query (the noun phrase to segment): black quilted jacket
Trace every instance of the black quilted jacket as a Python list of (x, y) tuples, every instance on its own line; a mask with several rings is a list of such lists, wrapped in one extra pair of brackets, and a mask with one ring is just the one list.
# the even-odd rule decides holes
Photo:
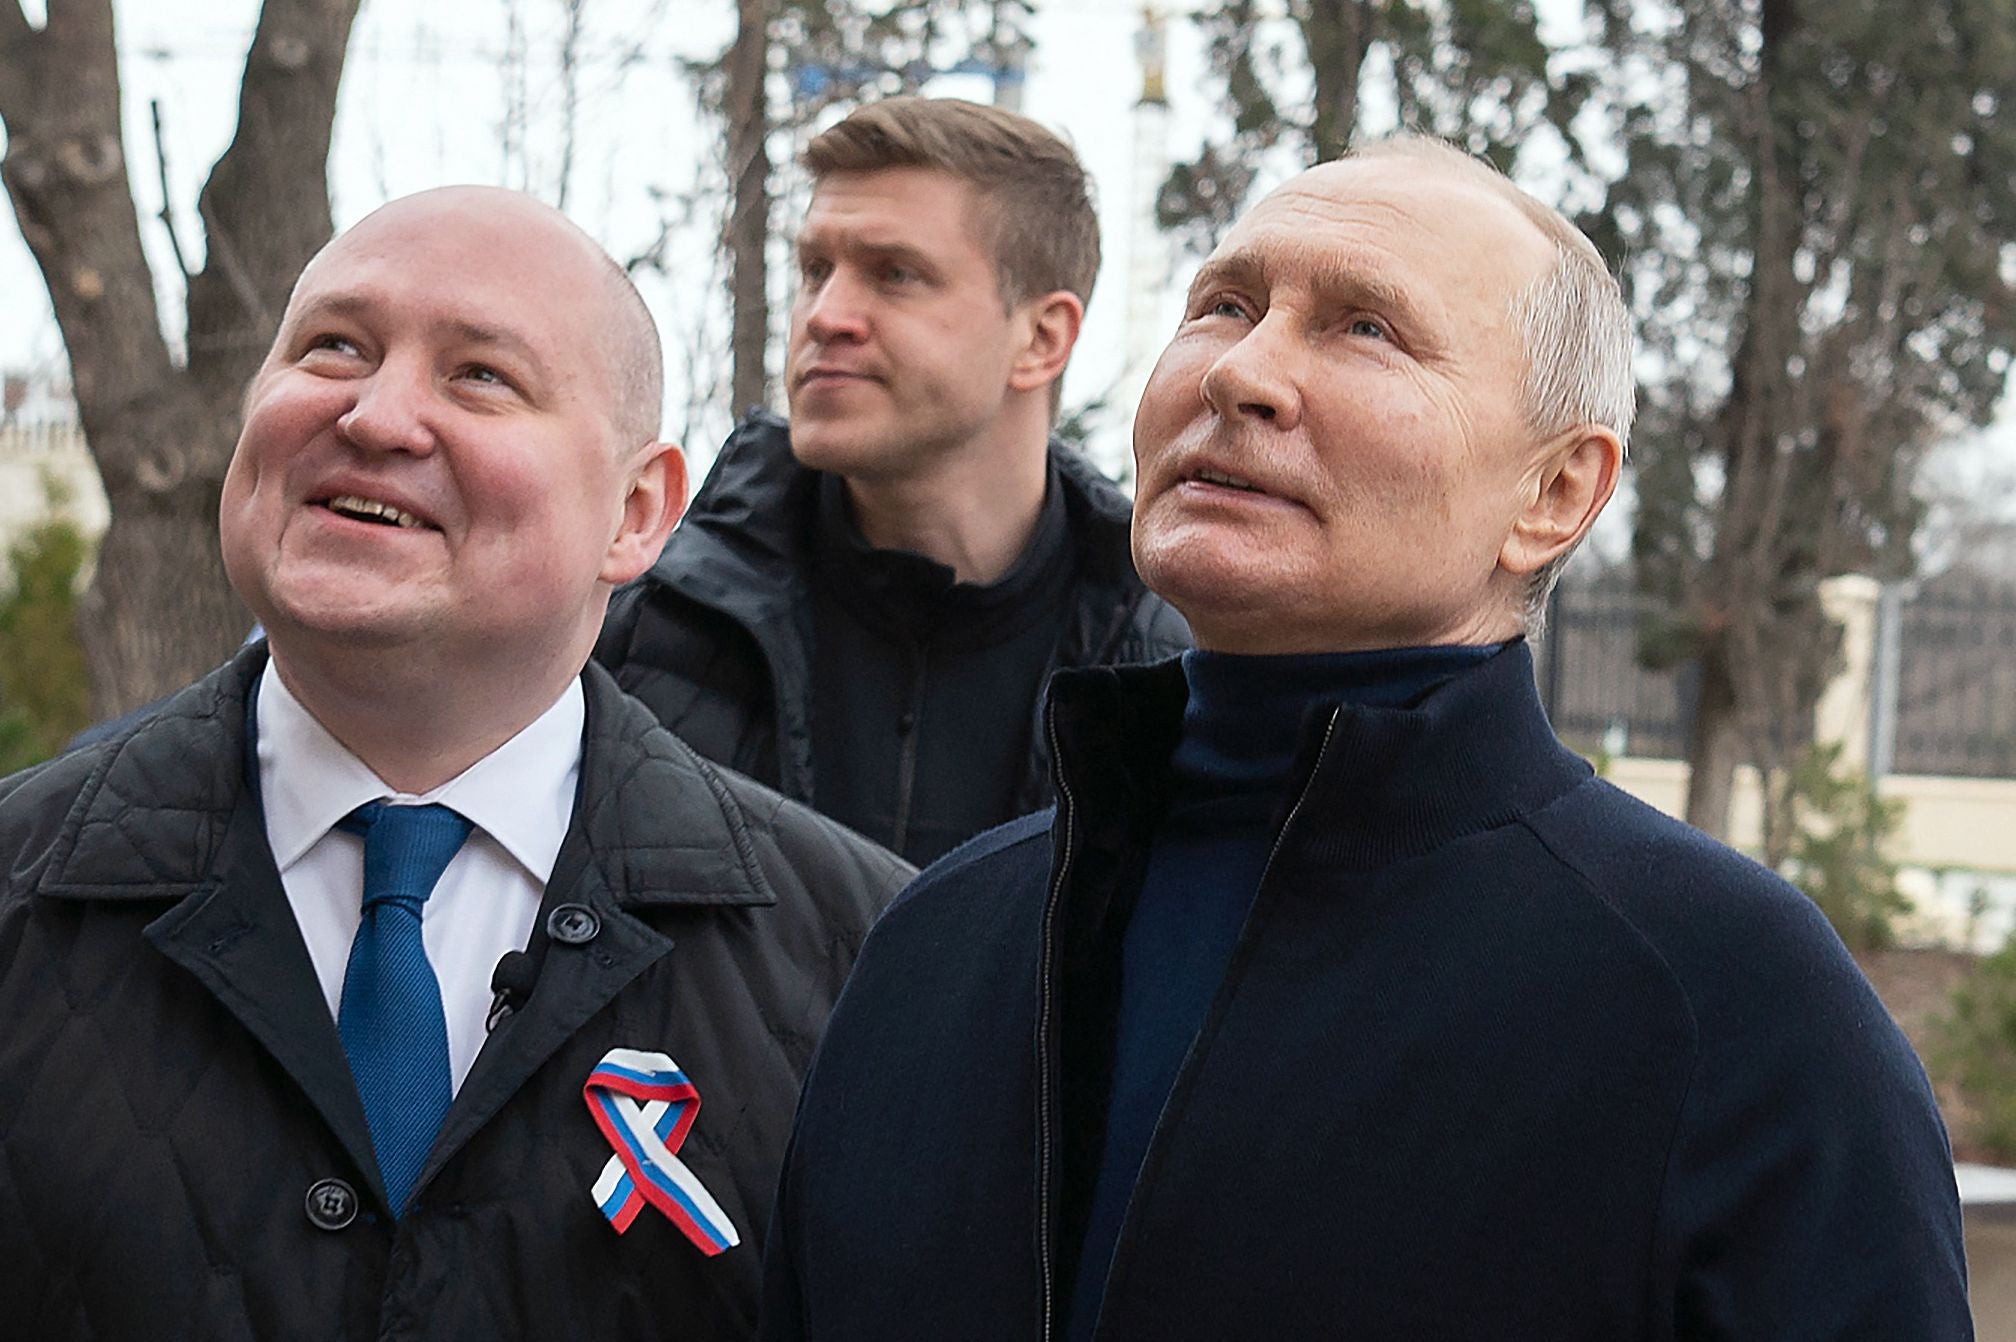
[[(909, 874), (897, 860), (783, 798), (701, 762), (591, 666), (579, 799), (545, 902), (589, 908), (593, 936), (572, 945), (534, 934), (543, 965), (528, 1002), (497, 1027), (459, 1093), (406, 1216), (388, 1218), (363, 1116), (332, 1021), (276, 874), (246, 767), (246, 696), (265, 654), (257, 647), (178, 697), (135, 732), (0, 783), (0, 1164), (0, 1338), (133, 1340), (741, 1338), (753, 1328), (760, 1248), (799, 1084), (827, 1012), (871, 919)], [(737, 1225), (742, 1245), (707, 1259), (653, 1209), (617, 1236), (589, 1194), (610, 1150), (584, 1106), (583, 1081), (608, 1048), (668, 1052), (700, 1088), (701, 1110), (679, 1154)]]
[[(810, 718), (812, 605), (806, 580), (819, 474), (796, 464), (784, 420), (758, 411), (739, 424), (653, 569), (616, 595), (595, 657), (699, 753), (809, 802), (813, 783)], [(1176, 610), (1146, 589), (1132, 566), (1129, 533), (1132, 503), (1077, 452), (1053, 439), (1050, 450), (1063, 485), (1067, 530), (1079, 577), (1061, 616), (1050, 668), (1161, 660), (1190, 646), (1189, 630)], [(1050, 801), (1048, 748), (1041, 730), (1031, 730), (1032, 750), (1013, 809), (1001, 821), (1039, 809)]]

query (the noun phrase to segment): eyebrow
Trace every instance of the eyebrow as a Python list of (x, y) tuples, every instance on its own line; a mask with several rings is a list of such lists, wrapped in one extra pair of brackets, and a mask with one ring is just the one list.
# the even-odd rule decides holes
[[(549, 370), (529, 341), (513, 329), (460, 318), (451, 318), (433, 323), (436, 330), (447, 334), (459, 343), (499, 350), (525, 363), (535, 375), (544, 377)], [(292, 325), (296, 328), (322, 317), (340, 317), (361, 321), (379, 306), (378, 300), (363, 293), (346, 293), (316, 297), (293, 314)]]
[[(1412, 332), (1424, 324), (1419, 307), (1405, 290), (1377, 275), (1351, 265), (1335, 254), (1325, 253), (1313, 259), (1312, 291), (1321, 298), (1362, 304), (1390, 314)], [(1205, 263), (1191, 284), (1190, 298), (1194, 300), (1203, 289), (1223, 283), (1238, 288), (1270, 288), (1273, 277), (1264, 263), (1250, 253), (1241, 253)]]
[(793, 240), (794, 251), (803, 252), (809, 250), (826, 254), (856, 253), (880, 260), (896, 260), (919, 268), (936, 269), (937, 265), (929, 253), (913, 244), (899, 241), (876, 241), (839, 229), (837, 236), (802, 230)]

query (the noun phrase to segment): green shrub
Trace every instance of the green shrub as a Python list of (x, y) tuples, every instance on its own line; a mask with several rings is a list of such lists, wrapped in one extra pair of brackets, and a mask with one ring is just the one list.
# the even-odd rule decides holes
[(1897, 866), (1884, 852), (1902, 820), (1903, 802), (1883, 799), (1863, 773), (1842, 766), (1839, 744), (1809, 748), (1787, 777), (1784, 813), (1792, 818), (1793, 829), (1780, 870), (1821, 908), (1846, 944), (1857, 951), (1886, 948), (1894, 942), (1893, 921), (1911, 907), (1897, 885)]
[(71, 736), (90, 723), (88, 679), (76, 629), (77, 581), (90, 549), (77, 525), (60, 512), (22, 535), (9, 549), (11, 589), (0, 595), (0, 776), (53, 756)]
[(1953, 995), (1948, 1012), (1935, 1023), (1935, 1043), (1930, 1061), (1935, 1074), (1952, 1084), (1969, 1104), (1974, 1116), (1970, 1136), (2001, 1158), (2016, 1157), (2016, 945), (1979, 960)]

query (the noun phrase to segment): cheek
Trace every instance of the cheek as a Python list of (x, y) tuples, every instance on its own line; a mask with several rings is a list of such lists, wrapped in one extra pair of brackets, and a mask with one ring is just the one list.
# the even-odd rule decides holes
[(1180, 338), (1169, 345), (1152, 370), (1137, 408), (1134, 424), (1133, 443), (1138, 478), (1145, 478), (1164, 450), (1172, 446), (1179, 430), (1205, 408), (1201, 387), (1203, 374), (1210, 367), (1214, 354)]
[[(556, 451), (553, 455), (518, 454), (490, 462), (481, 482), (481, 505), (499, 524), (498, 533), (506, 543), (526, 552), (519, 557), (537, 564), (544, 562), (532, 551), (543, 551), (548, 556), (602, 549), (612, 533), (619, 487), (610, 464), (596, 455)], [(537, 535), (540, 544), (520, 544)]]
[(1326, 447), (1327, 473), (1341, 493), (1376, 500), (1385, 508), (1447, 517), (1452, 481), (1463, 468), (1467, 454), (1463, 435), (1447, 415), (1413, 389), (1380, 378), (1334, 388), (1321, 398), (1321, 412), (1311, 414), (1310, 441)]
[(243, 477), (249, 488), (270, 486), (322, 434), (333, 431), (337, 421), (355, 402), (345, 384), (294, 378), (256, 397), (250, 405), (230, 469), (230, 475)]

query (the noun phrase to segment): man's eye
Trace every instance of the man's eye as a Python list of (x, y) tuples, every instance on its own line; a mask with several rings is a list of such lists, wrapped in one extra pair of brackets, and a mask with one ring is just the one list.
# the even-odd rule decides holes
[(509, 381), (504, 375), (487, 365), (471, 364), (463, 369), (461, 375), (464, 380), (486, 385), (509, 386)]
[(821, 258), (800, 258), (799, 269), (801, 278), (805, 283), (816, 284), (821, 283), (830, 275), (832, 268), (831, 263)]
[(311, 353), (324, 351), (352, 357), (358, 356), (360, 352), (357, 345), (346, 337), (332, 333), (323, 333), (313, 337), (307, 342), (306, 351)]
[(1383, 340), (1390, 340), (1391, 336), (1384, 324), (1375, 318), (1360, 316), (1352, 319), (1347, 325), (1347, 333), (1356, 336), (1362, 336)]
[(909, 266), (898, 264), (887, 264), (880, 269), (880, 278), (885, 285), (902, 286), (916, 282), (921, 277), (917, 271)]

